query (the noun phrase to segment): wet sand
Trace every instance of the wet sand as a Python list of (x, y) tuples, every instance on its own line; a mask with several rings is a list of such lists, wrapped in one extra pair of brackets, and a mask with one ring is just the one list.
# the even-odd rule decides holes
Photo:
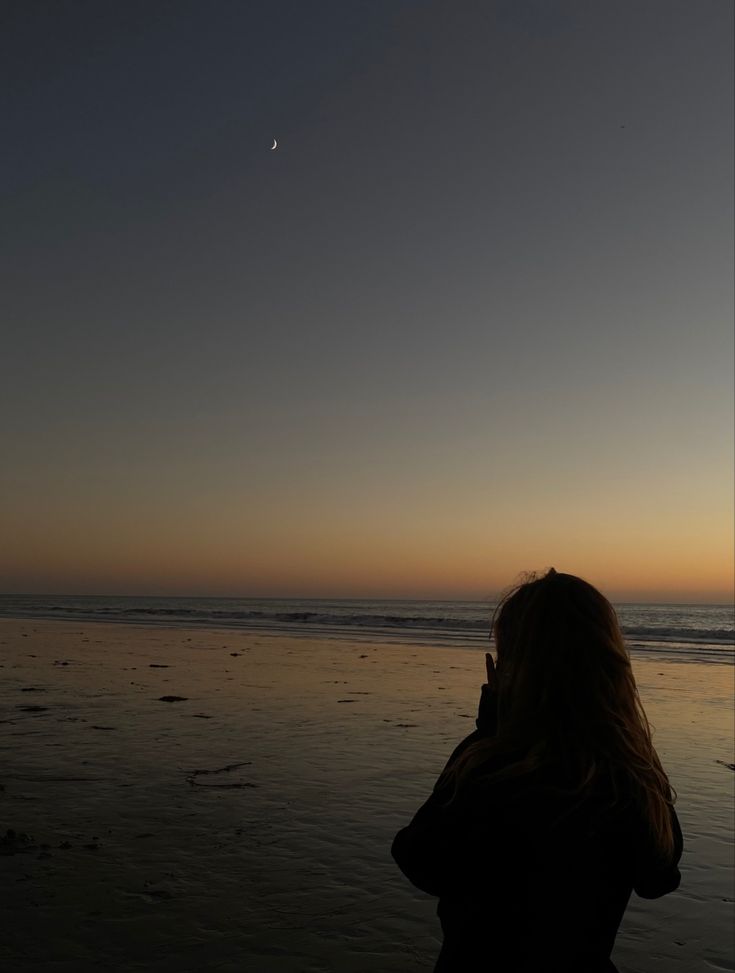
[[(422, 802), (453, 746), (472, 729), (484, 664), (482, 650), (258, 635), (253, 632), (0, 619), (0, 904), (7, 923), (0, 946), (0, 969), (17, 972), (162, 971), (413, 973), (431, 970), (440, 943), (435, 900), (411, 888), (388, 854), (392, 837)], [(733, 843), (733, 667), (636, 659), (634, 665), (659, 752), (679, 795), (677, 806), (685, 837), (682, 889), (654, 903), (632, 898), (613, 956), (622, 973), (732, 971)]]

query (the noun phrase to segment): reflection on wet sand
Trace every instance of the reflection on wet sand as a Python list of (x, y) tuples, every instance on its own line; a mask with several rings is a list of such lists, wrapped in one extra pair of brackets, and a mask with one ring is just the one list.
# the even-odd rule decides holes
[[(10, 917), (0, 957), (4, 969), (39, 970), (53, 959), (65, 969), (253, 969), (291, 973), (327, 968), (404, 973), (430, 968), (439, 944), (434, 900), (409, 888), (389, 857), (391, 838), (423, 798), (454, 744), (471, 730), (484, 667), (483, 650), (280, 637), (249, 633), (55, 622), (2, 620), (3, 677), (0, 695), (3, 742), (2, 906)], [(681, 973), (711, 963), (729, 969), (732, 848), (732, 667), (633, 660), (660, 754), (676, 788), (685, 841), (682, 889), (658, 902), (632, 900), (613, 956), (621, 970), (665, 969)]]

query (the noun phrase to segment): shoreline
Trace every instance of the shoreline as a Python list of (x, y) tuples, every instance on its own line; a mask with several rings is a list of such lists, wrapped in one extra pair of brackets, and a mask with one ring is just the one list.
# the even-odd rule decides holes
[[(186, 629), (199, 632), (218, 631), (265, 637), (361, 643), (448, 649), (453, 648), (483, 653), (495, 643), (488, 634), (468, 635), (466, 631), (448, 629), (444, 631), (419, 628), (319, 625), (315, 623), (277, 626), (269, 622), (238, 623), (207, 619), (151, 619), (85, 616), (78, 618), (60, 617), (54, 614), (20, 613), (0, 614), (0, 621), (46, 622), (73, 625), (116, 625), (145, 629), (181, 630)], [(648, 658), (659, 661), (735, 667), (735, 642), (686, 642), (674, 640), (633, 640), (626, 637), (626, 645), (632, 658)]]

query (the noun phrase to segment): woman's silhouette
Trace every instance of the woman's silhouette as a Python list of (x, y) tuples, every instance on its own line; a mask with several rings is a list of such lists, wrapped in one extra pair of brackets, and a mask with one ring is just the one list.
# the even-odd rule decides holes
[(444, 940), (434, 973), (490, 972), (497, 973), (592, 973), (616, 971), (610, 957), (619, 925), (633, 888), (643, 898), (657, 898), (679, 887), (682, 838), (669, 782), (655, 751), (615, 612), (609, 602), (587, 582), (552, 570), (542, 577), (531, 577), (502, 599), (493, 623), (498, 667), (487, 654), (487, 684), (483, 685), (476, 731), (455, 749), (428, 800), (394, 839), (392, 853), (400, 868), (415, 885), (439, 899), (438, 909)]

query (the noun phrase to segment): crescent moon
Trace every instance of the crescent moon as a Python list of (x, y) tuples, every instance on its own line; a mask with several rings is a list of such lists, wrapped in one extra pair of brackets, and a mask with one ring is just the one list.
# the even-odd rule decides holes
[(275, 150), (276, 149), (278, 144), (276, 139), (274, 137), (273, 141), (273, 145), (271, 147), (271, 151)]

